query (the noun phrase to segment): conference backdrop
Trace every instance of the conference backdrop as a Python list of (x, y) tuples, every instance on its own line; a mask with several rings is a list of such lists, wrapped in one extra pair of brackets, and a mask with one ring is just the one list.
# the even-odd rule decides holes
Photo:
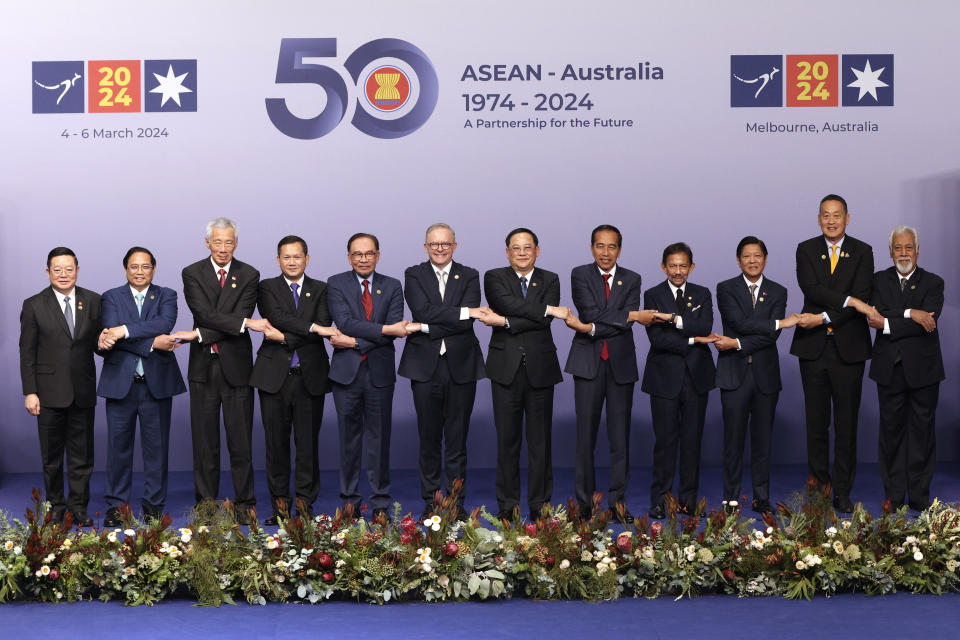
[[(346, 239), (359, 230), (379, 235), (382, 253), (378, 271), (401, 279), (405, 268), (424, 260), (424, 228), (440, 220), (455, 227), (458, 261), (483, 271), (506, 264), (504, 235), (523, 225), (538, 232), (542, 252), (536, 266), (561, 274), (562, 304), (570, 305), (569, 272), (590, 260), (589, 232), (597, 223), (612, 223), (624, 232), (621, 264), (641, 273), (645, 290), (662, 280), (662, 247), (680, 240), (692, 245), (696, 266), (690, 281), (710, 287), (738, 273), (734, 247), (748, 233), (764, 239), (770, 252), (765, 276), (789, 288), (788, 313), (801, 310), (793, 258), (797, 242), (816, 235), (819, 197), (835, 191), (849, 200), (850, 234), (873, 245), (877, 269), (891, 265), (886, 244), (892, 226), (908, 223), (920, 229), (920, 264), (947, 279), (947, 298), (940, 329), (947, 370), (938, 417), (938, 457), (952, 461), (958, 457), (958, 325), (953, 287), (960, 277), (956, 252), (960, 187), (956, 26), (960, 8), (953, 2), (478, 2), (204, 2), (175, 0), (163, 3), (75, 2), (16, 3), (6, 6), (0, 28), (0, 226), (0, 468), (5, 471), (39, 470), (36, 421), (25, 412), (18, 373), (18, 317), (22, 300), (48, 285), (44, 260), (49, 248), (66, 244), (79, 254), (79, 284), (99, 292), (125, 283), (121, 258), (131, 245), (148, 246), (158, 258), (155, 282), (181, 291), (179, 329), (190, 329), (192, 320), (182, 297), (181, 268), (205, 256), (204, 226), (217, 215), (239, 222), (238, 258), (275, 277), (275, 242), (285, 234), (301, 234), (309, 242), (309, 274), (320, 279), (347, 269)], [(805, 462), (803, 409), (798, 364), (788, 353), (792, 331), (779, 337), (784, 383), (775, 427), (774, 462)], [(416, 466), (417, 435), (409, 382), (400, 378), (396, 387), (392, 458), (395, 468)], [(469, 443), (471, 467), (493, 467), (496, 450), (488, 381), (478, 387)], [(554, 463), (572, 467), (575, 429), (572, 381), (567, 375), (555, 398)], [(649, 401), (636, 387), (630, 455), (633, 465), (650, 465), (652, 441)], [(174, 399), (171, 470), (191, 468), (187, 395)], [(877, 412), (875, 384), (864, 381), (859, 459), (876, 461)], [(723, 440), (719, 392), (713, 391), (704, 436), (704, 464), (718, 464)], [(336, 467), (336, 421), (331, 397), (321, 432), (321, 464)], [(96, 424), (96, 468), (104, 468), (106, 426), (101, 401)], [(573, 333), (557, 320), (552, 330), (563, 363)], [(256, 466), (263, 467), (262, 425), (255, 422)], [(640, 326), (635, 327), (641, 363), (649, 344)], [(491, 330), (476, 326), (485, 351)], [(185, 372), (187, 349), (177, 353)]]

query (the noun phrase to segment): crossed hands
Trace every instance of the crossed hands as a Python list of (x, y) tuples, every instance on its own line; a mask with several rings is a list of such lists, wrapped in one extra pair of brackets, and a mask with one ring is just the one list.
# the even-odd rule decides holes
[[(911, 319), (922, 326), (928, 333), (933, 331), (936, 327), (936, 322), (934, 318), (935, 312), (929, 312), (918, 309), (911, 309), (910, 314)], [(881, 326), (876, 328), (882, 328), (883, 325), (881, 321)]]
[[(123, 325), (111, 328), (104, 328), (98, 338), (98, 348), (102, 351), (107, 351), (113, 348), (119, 340), (125, 338), (126, 332)], [(155, 337), (152, 346), (152, 350), (172, 351), (183, 343), (174, 335), (163, 334)]]

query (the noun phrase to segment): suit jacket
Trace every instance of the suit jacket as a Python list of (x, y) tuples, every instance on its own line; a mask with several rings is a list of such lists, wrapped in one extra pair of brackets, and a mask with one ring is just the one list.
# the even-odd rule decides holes
[(252, 365), (252, 345), (249, 332), (240, 330), (244, 320), (253, 316), (256, 305), (260, 272), (251, 266), (236, 259), (232, 260), (225, 285), (221, 289), (217, 274), (209, 256), (184, 268), (182, 272), (185, 299), (193, 315), (195, 328), (199, 330), (202, 341), (191, 342), (188, 372), (189, 381), (205, 382), (210, 348), (214, 343), (218, 346), (224, 377), (231, 386), (248, 386)]
[[(695, 390), (699, 393), (706, 393), (715, 386), (715, 364), (708, 344), (689, 344), (689, 337), (706, 336), (712, 332), (713, 314), (712, 298), (709, 289), (688, 282), (682, 287), (687, 301), (686, 310), (680, 315), (683, 320), (683, 330), (677, 329), (675, 324), (655, 322), (646, 328), (651, 345), (647, 358), (641, 388), (645, 393), (666, 398), (676, 398), (680, 395), (686, 371), (690, 372)], [(667, 280), (645, 292), (643, 308), (674, 312), (677, 306)]]
[(635, 343), (631, 324), (628, 319), (629, 312), (640, 309), (642, 300), (640, 275), (618, 265), (610, 283), (610, 298), (606, 298), (606, 285), (596, 262), (574, 268), (571, 273), (571, 289), (573, 301), (582, 322), (594, 324), (594, 336), (579, 332), (575, 333), (564, 371), (580, 378), (592, 379), (596, 377), (601, 358), (603, 343), (607, 341), (608, 361), (615, 381), (619, 384), (631, 383), (639, 380)]
[(329, 391), (329, 360), (323, 337), (310, 332), (310, 325), (330, 326), (332, 322), (327, 303), (327, 287), (325, 283), (305, 275), (299, 294), (299, 304), (295, 306), (292, 291), (282, 275), (259, 282), (258, 303), (260, 315), (285, 334), (285, 343), (280, 343), (264, 339), (258, 351), (250, 380), (250, 385), (270, 393), (277, 393), (288, 375), (294, 352), (298, 355), (304, 385), (310, 395), (321, 396)]
[(473, 382), (485, 377), (482, 352), (473, 328), (473, 319), (460, 320), (460, 309), (464, 307), (479, 307), (481, 298), (478, 271), (452, 261), (443, 299), (440, 298), (438, 277), (432, 264), (428, 261), (408, 268), (405, 273), (404, 295), (414, 321), (429, 324), (429, 333), (415, 333), (407, 337), (398, 370), (399, 375), (415, 381), (425, 382), (431, 379), (440, 356), (441, 343), (445, 343), (447, 360), (451, 378), (458, 384)]
[(75, 402), (80, 407), (93, 407), (96, 403), (96, 371), (93, 357), (101, 330), (101, 298), (97, 293), (77, 286), (74, 292), (76, 309), (74, 319), (74, 337), (70, 332), (56, 293), (49, 287), (25, 300), (21, 311), (20, 358), (20, 369), (23, 395), (38, 394), (41, 406), (52, 408), (65, 408)]
[(155, 336), (171, 333), (175, 326), (178, 312), (177, 293), (172, 289), (152, 284), (144, 291), (142, 314), (138, 310), (129, 285), (125, 284), (104, 293), (102, 297), (102, 317), (104, 326), (113, 327), (125, 325), (129, 334), (129, 338), (119, 340), (111, 350), (104, 352), (104, 360), (97, 392), (102, 397), (114, 399), (124, 399), (129, 393), (136, 370), (137, 359), (141, 358), (147, 386), (151, 394), (157, 399), (168, 398), (187, 391), (175, 355), (169, 351), (151, 350)]
[(507, 386), (513, 381), (521, 364), (522, 356), (526, 358), (527, 375), (533, 387), (549, 387), (562, 381), (562, 375), (550, 326), (553, 317), (545, 316), (546, 307), (559, 305), (560, 291), (558, 275), (537, 267), (532, 271), (526, 298), (522, 297), (520, 281), (515, 271), (510, 266), (486, 271), (484, 278), (484, 292), (490, 308), (507, 319), (511, 327), (493, 327), (487, 358), (487, 375), (493, 381)]
[[(717, 285), (717, 305), (722, 321), (723, 335), (739, 339), (741, 347), (740, 351), (733, 349), (720, 352), (717, 359), (716, 385), (722, 389), (733, 390), (739, 387), (750, 369), (760, 392), (770, 394), (778, 392), (782, 389), (777, 342), (780, 332), (775, 326), (775, 320), (784, 319), (788, 294), (784, 287), (766, 277), (762, 281), (762, 287), (757, 290), (757, 300), (754, 308), (750, 290), (741, 274)], [(752, 364), (748, 366), (747, 358), (752, 356)]]
[[(869, 327), (865, 318), (853, 308), (841, 306), (848, 295), (868, 302), (870, 296), (874, 261), (871, 246), (848, 235), (844, 239), (835, 272), (831, 275), (829, 251), (824, 237), (820, 235), (798, 244), (796, 255), (797, 281), (804, 295), (802, 312), (819, 314), (826, 311), (831, 319), (835, 344), (842, 359), (848, 363), (863, 362), (870, 357)], [(827, 326), (822, 325), (807, 329), (795, 327), (790, 353), (804, 359), (817, 359), (823, 351), (827, 339)]]
[(908, 281), (905, 289), (901, 292), (898, 271), (893, 266), (874, 275), (871, 301), (888, 321), (891, 331), (890, 335), (884, 335), (882, 329), (877, 329), (869, 377), (881, 384), (891, 384), (894, 366), (898, 359), (902, 362), (907, 383), (910, 388), (918, 388), (939, 382), (945, 378), (938, 328), (929, 333), (911, 319), (902, 317), (905, 309), (919, 309), (935, 313), (935, 318), (939, 326), (944, 297), (944, 282), (941, 277), (918, 267)]
[(371, 276), (370, 288), (373, 304), (371, 320), (367, 322), (361, 300), (362, 288), (354, 271), (350, 270), (330, 277), (328, 281), (328, 303), (331, 316), (340, 331), (357, 339), (359, 349), (335, 349), (331, 361), (329, 376), (330, 380), (345, 385), (352, 383), (356, 377), (363, 355), (366, 355), (372, 383), (375, 387), (384, 387), (394, 384), (396, 379), (394, 337), (381, 335), (382, 325), (395, 323), (403, 320), (403, 296), (401, 284), (397, 279), (374, 272)]

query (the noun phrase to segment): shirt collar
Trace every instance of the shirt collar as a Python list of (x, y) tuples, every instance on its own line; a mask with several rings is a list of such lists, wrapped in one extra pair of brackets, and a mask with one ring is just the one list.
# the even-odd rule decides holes
[(72, 288), (68, 293), (64, 294), (57, 291), (51, 286), (51, 289), (59, 302), (63, 304), (64, 297), (70, 297), (71, 303), (75, 302), (75, 297), (76, 287)]
[(223, 269), (228, 275), (232, 264), (232, 260), (225, 265), (221, 267), (221, 266), (217, 264), (211, 256), (210, 261), (214, 268), (216, 274), (219, 278), (219, 270)]
[(759, 279), (755, 283), (749, 281), (745, 275), (741, 275), (744, 281), (748, 287), (752, 285), (757, 285), (758, 291), (762, 285), (763, 281), (762, 273)]
[(452, 267), (452, 260), (442, 268), (438, 267), (431, 262), (431, 266), (435, 274), (440, 273), (444, 273), (449, 277)]
[(288, 288), (293, 284), (298, 284), (298, 291), (302, 290), (305, 277), (305, 274), (302, 274), (298, 280), (294, 281), (291, 280), (285, 276), (283, 276)]
[[(674, 286), (670, 280), (666, 280), (668, 285), (674, 298), (676, 298), (677, 290), (678, 292), (678, 287)], [(689, 282), (685, 282), (682, 288), (686, 294), (688, 283)]]
[(354, 274), (361, 288), (364, 280), (367, 280), (372, 287), (374, 277), (376, 272), (371, 272), (370, 276), (364, 277), (355, 271), (354, 270)]
[(824, 236), (823, 238), (828, 248), (828, 249), (834, 245), (838, 247), (838, 249), (841, 248), (843, 243), (845, 239), (845, 235), (835, 243), (830, 241)]
[(595, 262), (595, 265), (602, 277), (604, 274), (609, 273), (611, 277), (611, 281), (615, 276), (616, 271), (617, 267), (616, 264), (611, 268), (609, 272), (604, 272)]
[(898, 277), (902, 279), (906, 279), (908, 280), (916, 274), (917, 270), (917, 268), (915, 264), (913, 269), (909, 274), (905, 275), (901, 274), (898, 270), (897, 273)]
[(518, 279), (524, 277), (526, 278), (528, 282), (532, 281), (533, 276), (535, 269), (531, 269), (531, 271), (527, 274), (525, 276), (519, 272), (518, 273), (515, 269), (514, 272), (518, 278)]
[(149, 287), (149, 286), (142, 291), (139, 291), (135, 289), (131, 284), (129, 288), (133, 297), (135, 299), (137, 295), (142, 295), (146, 296), (146, 292), (148, 291)]

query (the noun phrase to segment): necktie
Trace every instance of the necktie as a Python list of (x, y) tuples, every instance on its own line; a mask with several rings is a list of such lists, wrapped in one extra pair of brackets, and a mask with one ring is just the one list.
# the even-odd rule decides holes
[(748, 288), (750, 289), (753, 307), (755, 308), (757, 300), (756, 291), (759, 285), (754, 284), (750, 284)]
[(520, 277), (521, 289), (522, 297), (525, 298), (527, 294), (527, 280), (526, 276), (522, 276)]
[(902, 277), (901, 276), (900, 281), (901, 292), (903, 292), (906, 286), (907, 282), (907, 278)]
[(832, 275), (835, 270), (838, 261), (837, 246), (832, 244), (831, 248), (830, 267), (830, 271)]
[[(605, 291), (606, 299), (609, 300), (610, 295), (611, 291), (609, 283), (610, 277), (611, 279), (611, 274), (607, 273), (603, 275), (605, 287)], [(601, 357), (602, 360), (609, 360), (609, 353), (607, 343), (605, 339), (602, 344)]]
[(65, 296), (64, 299), (65, 304), (64, 311), (64, 315), (69, 331), (71, 337), (74, 337), (75, 331), (74, 318), (69, 296)]
[[(222, 268), (218, 270), (219, 278), (219, 285), (221, 289), (224, 288), (226, 277), (226, 271)], [(213, 353), (219, 354), (219, 346), (215, 342), (212, 346)]]
[[(366, 320), (370, 321), (372, 317), (373, 305), (372, 297), (369, 290), (369, 281), (365, 279), (362, 281), (363, 289), (361, 298), (361, 302), (364, 309)], [(361, 358), (361, 362), (365, 361), (368, 355), (363, 354)]]
[[(144, 298), (143, 292), (135, 294), (135, 298), (138, 310), (138, 316), (142, 316), (142, 310)], [(137, 375), (142, 377), (144, 375), (144, 371), (142, 363), (142, 358), (138, 357), (135, 370)]]
[(676, 298), (677, 314), (681, 316), (684, 310), (683, 293), (683, 289), (678, 289), (676, 294)]
[[(298, 308), (300, 298), (298, 293), (299, 285), (298, 283), (291, 283), (290, 287), (292, 291), (295, 308)], [(294, 351), (290, 364), (291, 368), (299, 365), (299, 360), (298, 355), (296, 351)]]
[(437, 271), (437, 275), (439, 280), (439, 292), (442, 301), (444, 298), (445, 294), (446, 280), (447, 276), (446, 272), (442, 271)]

